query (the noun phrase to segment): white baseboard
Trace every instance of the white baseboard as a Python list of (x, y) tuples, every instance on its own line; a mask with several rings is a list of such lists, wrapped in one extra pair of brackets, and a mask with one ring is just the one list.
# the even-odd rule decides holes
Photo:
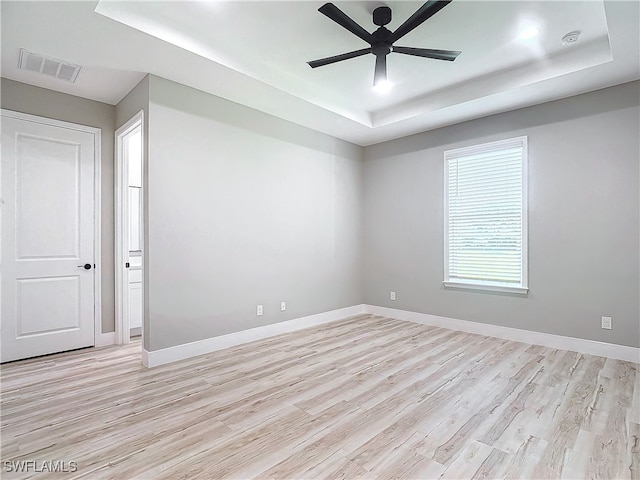
[[(625, 346), (590, 340), (500, 326), (378, 306), (370, 305), (357, 305), (349, 307), (299, 318), (176, 346), (152, 351), (142, 350), (142, 363), (147, 367), (153, 367), (209, 353), (241, 344), (307, 328), (364, 313), (368, 313), (424, 324), (538, 345), (633, 362), (640, 363), (640, 348)], [(96, 346), (115, 345), (115, 332), (100, 335), (100, 345), (96, 341)]]
[(106, 333), (102, 333), (96, 336), (95, 341), (95, 347), (101, 347), (108, 346), (116, 344), (116, 336), (115, 332), (110, 332)]
[(445, 317), (372, 305), (364, 305), (365, 312), (377, 315), (423, 324), (500, 338), (548, 347), (628, 361), (640, 364), (640, 348), (633, 347), (577, 338), (500, 326)]
[(241, 344), (307, 328), (364, 313), (366, 308), (362, 304), (308, 316), (220, 336), (158, 350), (149, 351), (142, 349), (142, 363), (147, 367), (153, 367), (209, 353)]

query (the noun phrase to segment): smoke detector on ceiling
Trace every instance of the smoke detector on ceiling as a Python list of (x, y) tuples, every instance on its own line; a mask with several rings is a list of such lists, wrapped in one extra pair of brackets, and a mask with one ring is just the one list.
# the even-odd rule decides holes
[(52, 77), (74, 83), (76, 81), (78, 74), (82, 67), (78, 65), (73, 64), (60, 60), (31, 52), (21, 48), (18, 67), (25, 70), (40, 73)]
[(573, 31), (568, 33), (562, 37), (562, 43), (566, 45), (572, 44), (577, 42), (581, 33), (580, 31)]

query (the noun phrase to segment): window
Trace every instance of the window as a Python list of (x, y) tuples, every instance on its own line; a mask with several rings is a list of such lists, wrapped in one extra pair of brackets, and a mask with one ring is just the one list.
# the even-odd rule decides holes
[(448, 151), (444, 154), (445, 166), (445, 236), (444, 249), (445, 273), (444, 284), (448, 287), (466, 288), (527, 294), (527, 136), (512, 139)]

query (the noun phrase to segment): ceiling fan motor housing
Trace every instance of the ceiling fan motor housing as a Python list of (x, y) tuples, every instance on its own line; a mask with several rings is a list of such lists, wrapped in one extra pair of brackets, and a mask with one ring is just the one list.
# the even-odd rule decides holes
[(381, 56), (379, 55), (385, 56), (389, 54), (392, 50), (391, 46), (387, 44), (381, 43), (382, 44), (373, 45), (372, 48), (372, 53), (377, 56)]
[(376, 55), (383, 54), (387, 54), (391, 52), (391, 43), (389, 39), (392, 33), (392, 32), (383, 26), (381, 26), (371, 35), (375, 38), (376, 42), (372, 44), (372, 52)]

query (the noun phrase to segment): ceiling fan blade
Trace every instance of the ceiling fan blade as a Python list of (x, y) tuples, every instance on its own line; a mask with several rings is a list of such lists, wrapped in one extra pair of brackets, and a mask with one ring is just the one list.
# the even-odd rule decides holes
[(394, 46), (392, 52), (415, 56), (434, 59), (450, 61), (454, 61), (461, 52), (460, 51), (440, 50), (408, 47)]
[(374, 80), (373, 85), (376, 86), (382, 82), (386, 82), (387, 78), (386, 55), (376, 55), (375, 71), (374, 76)]
[(453, 0), (430, 0), (421, 7), (409, 18), (393, 32), (388, 40), (391, 44), (398, 40), (420, 25), (425, 21), (450, 3)]
[(318, 9), (318, 11), (326, 16), (366, 42), (372, 44), (376, 41), (374, 37), (362, 27), (358, 24), (332, 3), (327, 3)]
[(361, 56), (367, 54), (371, 52), (371, 48), (363, 49), (325, 58), (307, 62), (312, 68), (314, 68), (338, 62)]

